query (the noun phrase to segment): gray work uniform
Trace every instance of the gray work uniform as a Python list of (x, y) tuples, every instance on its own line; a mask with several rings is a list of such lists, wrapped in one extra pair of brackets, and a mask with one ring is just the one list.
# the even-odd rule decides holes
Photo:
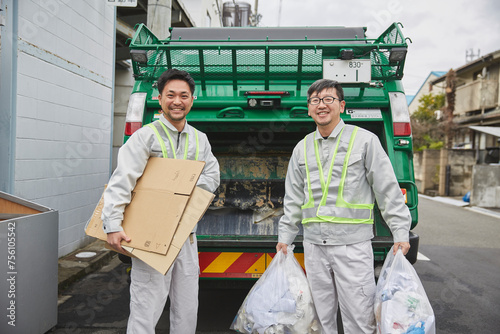
[[(170, 333), (182, 334), (195, 332), (197, 321), (199, 268), (197, 245), (195, 234), (196, 226), (191, 236), (183, 246), (178, 256), (166, 275), (163, 275), (142, 261), (136, 258), (132, 258), (130, 315), (127, 328), (127, 333), (154, 334), (156, 325), (161, 315), (168, 295), (171, 299), (170, 312)], [(121, 225), (125, 206), (131, 201), (131, 193), (135, 186), (138, 179), (142, 174), (150, 157), (163, 157), (162, 148), (152, 128), (145, 126), (134, 133), (119, 150), (117, 167), (110, 179), (108, 186), (104, 194), (103, 221), (103, 228), (106, 233), (122, 231)], [(196, 186), (211, 192), (215, 191), (220, 182), (219, 164), (213, 154), (207, 136), (203, 133), (196, 130), (186, 122), (184, 129), (180, 132), (161, 115), (159, 121), (165, 125), (172, 141), (171, 145), (168, 137), (162, 129), (158, 131), (165, 143), (168, 158), (173, 158), (172, 149), (175, 149), (176, 157), (182, 159), (187, 148), (187, 159), (193, 160), (198, 151), (198, 160), (207, 162)]]
[[(326, 222), (319, 220), (304, 224), (304, 246), (306, 270), (317, 311), (325, 333), (337, 333), (336, 316), (339, 299), (342, 306), (345, 333), (370, 333), (374, 332), (373, 303), (375, 285), (373, 269), (373, 256), (370, 239), (373, 238), (373, 224)], [(391, 229), (395, 242), (408, 242), (411, 216), (394, 173), (392, 165), (379, 140), (374, 134), (363, 129), (358, 129), (346, 165), (345, 182), (343, 186), (343, 200), (350, 203), (372, 204), (376, 201), (383, 217)], [(291, 245), (299, 230), (298, 226), (304, 218), (302, 206), (306, 205), (310, 196), (307, 177), (304, 150), (304, 141), (300, 141), (295, 148), (289, 163), (285, 185), (284, 214), (279, 223), (279, 242)], [(327, 139), (322, 138), (318, 130), (309, 135), (317, 141), (319, 157), (325, 181), (327, 180), (332, 158), (339, 139), (340, 147), (349, 145), (349, 138), (339, 137), (346, 124), (341, 120)], [(337, 166), (332, 177), (326, 205), (335, 205), (341, 176), (342, 166)], [(317, 205), (321, 199), (321, 191), (312, 192)], [(310, 175), (312, 187), (320, 181)], [(317, 163), (315, 159), (307, 159), (309, 167)], [(306, 149), (314, 152), (314, 146)]]

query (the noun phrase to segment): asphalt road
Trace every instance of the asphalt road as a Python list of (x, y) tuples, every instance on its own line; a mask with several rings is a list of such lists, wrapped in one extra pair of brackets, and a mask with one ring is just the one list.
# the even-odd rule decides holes
[[(74, 284), (63, 293), (59, 301), (58, 324), (50, 333), (109, 334), (125, 333), (129, 309), (129, 290), (127, 266), (115, 258), (110, 264), (99, 271), (88, 276)], [(232, 321), (253, 283), (248, 282), (233, 284), (225, 289), (215, 287), (209, 282), (202, 281), (200, 284), (198, 328), (197, 334), (207, 334), (236, 333), (228, 329)], [(158, 333), (169, 333), (168, 301), (165, 310), (156, 328)]]
[[(419, 208), (419, 224), (414, 231), (421, 236), (419, 250), (421, 255), (415, 267), (435, 312), (437, 332), (441, 334), (474, 333), (486, 334), (500, 333), (500, 319), (498, 310), (500, 306), (500, 244), (498, 240), (500, 233), (500, 219), (474, 212), (464, 208), (438, 202), (420, 197)], [(93, 333), (104, 334), (125, 333), (126, 323), (129, 311), (128, 304), (129, 299), (127, 266), (115, 259), (109, 265), (77, 282), (65, 291), (60, 299), (58, 325), (50, 333)], [(251, 285), (232, 284), (225, 289), (212, 288), (206, 281), (201, 283), (198, 329), (200, 334), (225, 333), (235, 333), (228, 329)], [(157, 333), (168, 333), (168, 312), (164, 312), (157, 326)]]
[(437, 332), (441, 334), (474, 333), (489, 334), (500, 333), (500, 319), (498, 311), (500, 307), (500, 244), (498, 240), (500, 233), (500, 219), (479, 213), (463, 208), (441, 203), (420, 197), (419, 204), (419, 224), (414, 231), (421, 236), (420, 241), (419, 252), (429, 258), (429, 261), (418, 261), (414, 266), (423, 284), (436, 316), (436, 324)]

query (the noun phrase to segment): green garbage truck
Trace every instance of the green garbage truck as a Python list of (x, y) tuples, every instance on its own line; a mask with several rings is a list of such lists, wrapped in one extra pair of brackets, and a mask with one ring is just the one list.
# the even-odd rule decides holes
[[(145, 25), (138, 25), (134, 36), (129, 43), (135, 82), (127, 110), (124, 140), (141, 127), (159, 118), (158, 91), (154, 84), (161, 73), (172, 67), (189, 72), (196, 81), (194, 104), (187, 118), (189, 123), (207, 134), (221, 168), (221, 184), (209, 209), (198, 225), (198, 238), (201, 278), (230, 280), (255, 279), (261, 276), (274, 255), (277, 238), (278, 222), (283, 213), (284, 183), (288, 161), (295, 145), (308, 133), (314, 131), (315, 123), (307, 114), (307, 89), (316, 79), (327, 78), (339, 81), (345, 90), (346, 110), (341, 116), (345, 122), (367, 129), (378, 136), (390, 159), (412, 217), (412, 229), (417, 225), (417, 190), (414, 180), (412, 141), (409, 112), (401, 80), (408, 46), (399, 23), (393, 23), (376, 39), (367, 39), (365, 27), (316, 27), (266, 28), (262, 27), (234, 28), (171, 28), (169, 38), (160, 41)], [(393, 243), (391, 233), (376, 207), (373, 248), (376, 261), (383, 261)], [(411, 250), (407, 256), (412, 263), (416, 261), (419, 237), (410, 231)], [(302, 238), (300, 234), (295, 241), (295, 255), (303, 266)]]

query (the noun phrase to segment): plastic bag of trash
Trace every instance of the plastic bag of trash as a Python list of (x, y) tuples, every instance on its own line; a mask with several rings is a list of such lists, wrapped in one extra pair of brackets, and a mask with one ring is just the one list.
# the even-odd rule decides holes
[(293, 254), (293, 245), (287, 247), (286, 256), (282, 251), (278, 252), (265, 272), (254, 285), (243, 302), (230, 328), (242, 333), (253, 334), (276, 334), (280, 333), (295, 334), (307, 334), (320, 333), (320, 328), (307, 280), (303, 270)]
[(433, 311), (424, 289), (418, 276), (415, 270), (399, 249), (394, 256), (392, 247), (382, 268), (377, 284), (374, 309), (377, 325), (377, 333), (382, 334), (435, 334), (435, 319)]

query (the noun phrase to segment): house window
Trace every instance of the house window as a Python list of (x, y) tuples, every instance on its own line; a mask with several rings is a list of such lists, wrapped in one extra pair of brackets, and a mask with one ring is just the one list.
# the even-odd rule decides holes
[(490, 72), (488, 67), (486, 67), (482, 69), (473, 73), (473, 79), (474, 81), (477, 80), (482, 76), (482, 79), (489, 79)]

